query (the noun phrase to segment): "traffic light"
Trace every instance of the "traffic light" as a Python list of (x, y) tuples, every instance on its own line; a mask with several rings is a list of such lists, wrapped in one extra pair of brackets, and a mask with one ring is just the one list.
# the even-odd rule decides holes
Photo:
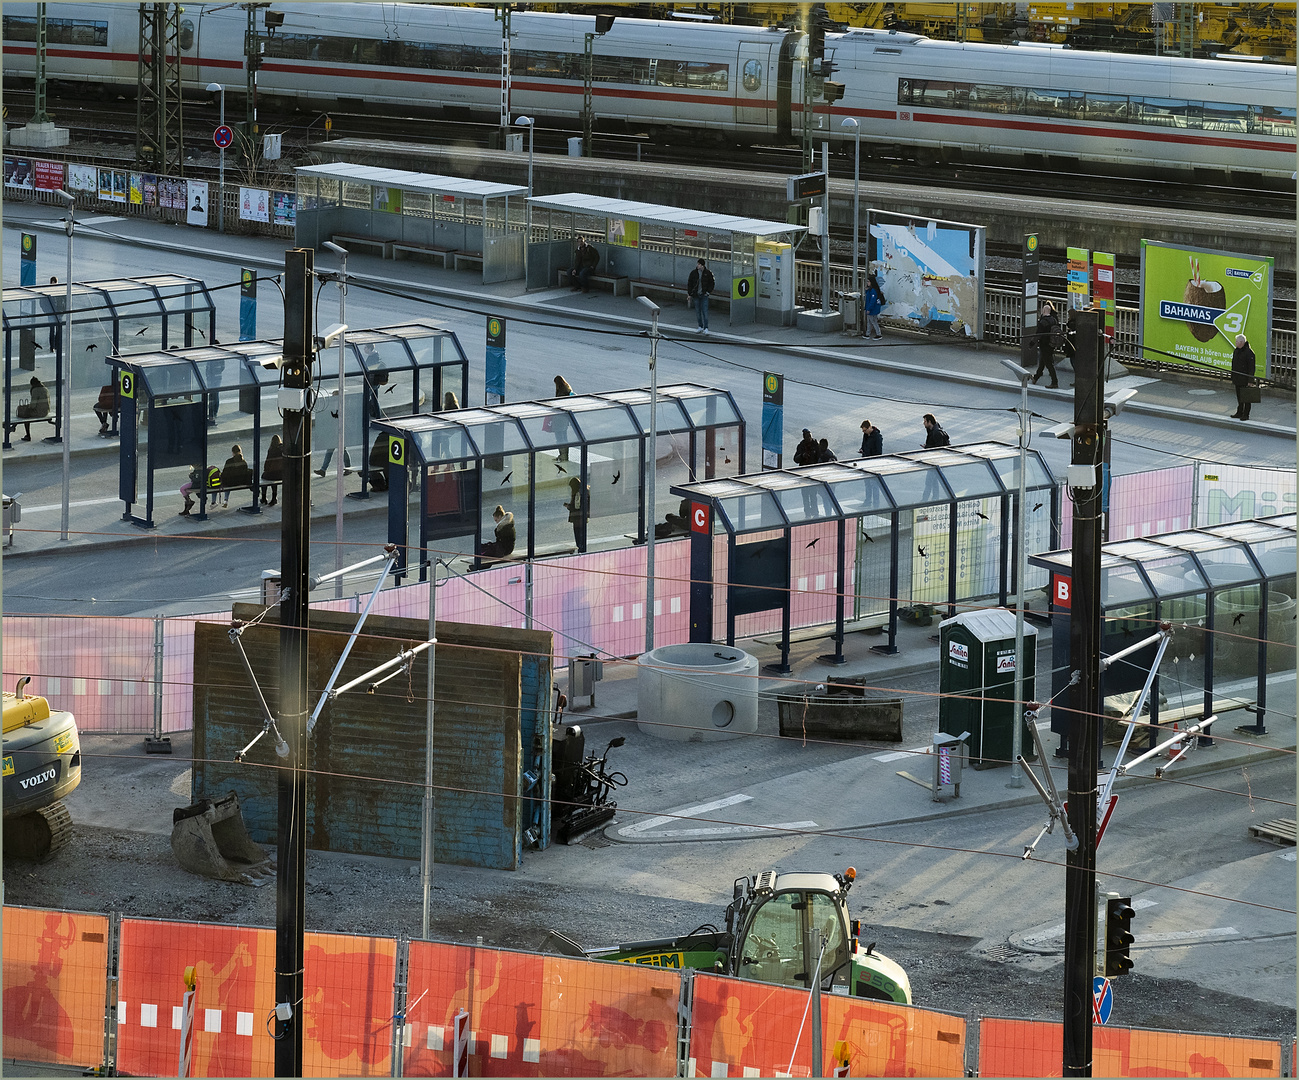
[(1107, 900), (1105, 934), (1105, 959), (1104, 974), (1108, 977), (1126, 974), (1132, 970), (1133, 963), (1130, 957), (1130, 946), (1135, 940), (1131, 930), (1131, 923), (1134, 913), (1130, 897), (1112, 897)]
[(825, 26), (814, 16), (808, 32), (809, 37), (808, 48), (809, 59), (815, 61), (824, 56), (825, 36)]

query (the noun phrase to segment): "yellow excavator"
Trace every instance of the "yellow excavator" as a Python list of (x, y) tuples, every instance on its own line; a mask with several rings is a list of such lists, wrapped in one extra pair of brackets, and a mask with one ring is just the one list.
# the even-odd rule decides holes
[(77, 787), (81, 778), (81, 751), (75, 718), (71, 712), (51, 710), (47, 698), (23, 694), (30, 679), (29, 675), (20, 679), (14, 692), (3, 692), (3, 844), (5, 856), (31, 860), (46, 860), (70, 840), (72, 832), (72, 818), (61, 800)]

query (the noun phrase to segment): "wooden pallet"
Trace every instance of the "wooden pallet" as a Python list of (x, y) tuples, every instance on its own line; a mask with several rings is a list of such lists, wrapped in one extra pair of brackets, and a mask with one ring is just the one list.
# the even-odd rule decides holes
[(1262, 824), (1249, 827), (1249, 832), (1256, 837), (1281, 844), (1296, 845), (1296, 821), (1292, 819), (1278, 819)]

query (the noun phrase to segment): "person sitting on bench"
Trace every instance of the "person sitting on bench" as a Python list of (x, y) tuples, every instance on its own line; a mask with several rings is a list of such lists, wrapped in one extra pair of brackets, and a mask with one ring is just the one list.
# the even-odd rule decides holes
[(108, 433), (110, 419), (116, 420), (119, 410), (115, 385), (111, 382), (101, 387), (96, 405), (92, 408), (100, 423), (99, 435)]
[(244, 457), (240, 446), (236, 443), (232, 448), (231, 455), (224, 464), (221, 473), (221, 486), (223, 497), (223, 506), (228, 507), (231, 489), (248, 488), (253, 488), (253, 474)]
[(485, 557), (502, 558), (511, 554), (515, 548), (516, 534), (514, 515), (504, 509), (499, 503), (492, 514), (495, 523), (495, 541), (483, 544), (480, 554)]
[(675, 514), (669, 513), (665, 515), (665, 521), (655, 525), (655, 538), (660, 539), (683, 534), (689, 532), (689, 499), (682, 499), (679, 506), (679, 512)]
[(31, 441), (30, 426), (30, 421), (48, 417), (50, 404), (48, 390), (35, 375), (31, 377), (30, 384), (30, 397), (28, 402), (19, 404), (17, 408), (17, 418), (21, 421), (29, 421), (24, 424), (25, 433), (21, 441)]
[(590, 279), (600, 262), (600, 253), (593, 246), (588, 245), (584, 237), (579, 237), (573, 258), (573, 266), (569, 273), (572, 291), (590, 292)]

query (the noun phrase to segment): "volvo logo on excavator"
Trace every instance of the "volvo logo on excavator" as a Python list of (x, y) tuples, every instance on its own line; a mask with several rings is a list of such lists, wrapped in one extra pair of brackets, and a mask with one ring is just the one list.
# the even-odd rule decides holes
[(22, 789), (27, 789), (36, 787), (43, 783), (53, 779), (57, 776), (57, 768), (52, 767), (33, 776), (19, 780), (19, 784)]

